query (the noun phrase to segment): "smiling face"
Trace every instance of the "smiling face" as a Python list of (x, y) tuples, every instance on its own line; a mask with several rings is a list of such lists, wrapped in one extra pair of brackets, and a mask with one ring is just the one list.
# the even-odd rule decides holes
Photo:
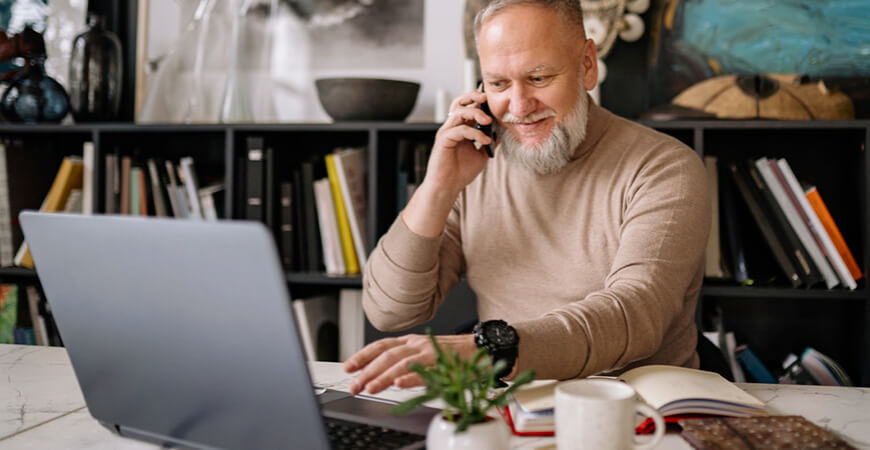
[[(558, 152), (561, 158), (569, 157), (582, 140), (576, 133), (585, 135), (586, 109), (586, 91), (593, 88), (597, 80), (597, 61), (594, 43), (584, 37), (579, 27), (559, 17), (555, 11), (536, 5), (521, 4), (509, 7), (487, 19), (481, 26), (477, 40), (481, 68), (490, 109), (498, 121), (500, 131), (505, 138), (502, 144), (507, 157), (511, 158), (510, 153), (528, 153), (520, 158), (550, 158), (545, 153)], [(554, 171), (552, 164), (545, 164), (544, 172)]]

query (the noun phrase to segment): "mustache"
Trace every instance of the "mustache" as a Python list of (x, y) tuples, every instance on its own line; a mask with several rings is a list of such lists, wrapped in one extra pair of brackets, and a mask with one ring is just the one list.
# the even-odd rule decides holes
[(549, 109), (544, 111), (532, 113), (524, 117), (518, 117), (514, 115), (509, 112), (507, 112), (502, 116), (501, 121), (504, 123), (533, 123), (543, 119), (556, 116), (556, 112), (552, 109)]

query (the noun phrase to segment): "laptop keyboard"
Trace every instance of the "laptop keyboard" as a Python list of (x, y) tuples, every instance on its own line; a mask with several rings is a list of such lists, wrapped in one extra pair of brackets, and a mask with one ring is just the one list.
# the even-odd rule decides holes
[(398, 449), (411, 444), (425, 440), (425, 436), (366, 424), (343, 421), (332, 418), (324, 417), (331, 448), (336, 450), (341, 449)]

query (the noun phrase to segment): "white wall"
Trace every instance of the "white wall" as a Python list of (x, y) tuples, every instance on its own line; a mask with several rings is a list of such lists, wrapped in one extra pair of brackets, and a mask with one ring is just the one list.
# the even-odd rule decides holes
[[(408, 121), (432, 121), (434, 117), (435, 96), (439, 89), (444, 89), (453, 97), (461, 94), (463, 82), (464, 41), (462, 27), (462, 22), (465, 4), (465, 0), (424, 0), (424, 67), (417, 69), (408, 69), (362, 70), (311, 74), (314, 79), (320, 76), (359, 76), (403, 79), (421, 83), (421, 88), (417, 103)], [(190, 0), (149, 0), (150, 10), (148, 52), (150, 58), (159, 55), (172, 45), (180, 26), (184, 26), (184, 19), (179, 17), (181, 11), (177, 2)], [(310, 96), (312, 104), (307, 107), (304, 121), (324, 121), (329, 120), (316, 100), (316, 96)], [(313, 91), (313, 80), (309, 83)], [(294, 116), (293, 121), (300, 120)]]

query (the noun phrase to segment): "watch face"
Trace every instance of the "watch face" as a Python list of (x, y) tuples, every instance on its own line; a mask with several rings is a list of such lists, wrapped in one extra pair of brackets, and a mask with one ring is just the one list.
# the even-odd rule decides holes
[(497, 324), (499, 325), (487, 327), (485, 334), (488, 341), (493, 344), (500, 346), (509, 345), (513, 345), (516, 340), (516, 333), (514, 329), (506, 325)]

